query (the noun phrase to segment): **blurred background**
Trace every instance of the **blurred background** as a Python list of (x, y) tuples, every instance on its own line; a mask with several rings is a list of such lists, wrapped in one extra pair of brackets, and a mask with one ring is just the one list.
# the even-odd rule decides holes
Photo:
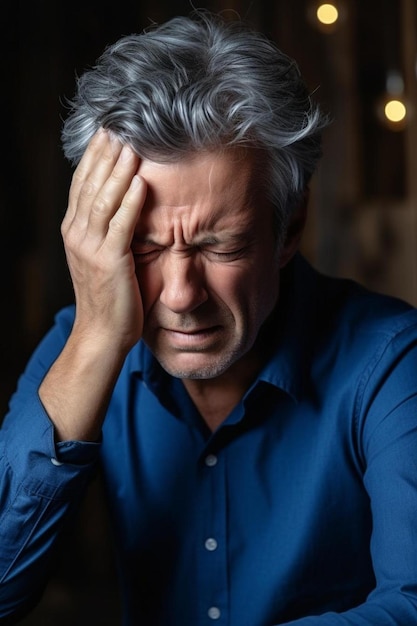
[[(325, 4), (317, 0), (216, 0), (194, 4), (179, 0), (117, 0), (76, 0), (61, 2), (18, 0), (2, 7), (1, 70), (3, 82), (2, 165), (0, 172), (0, 266), (2, 291), (0, 355), (0, 396), (1, 416), (5, 413), (18, 376), (35, 345), (52, 323), (55, 311), (72, 301), (72, 293), (59, 233), (72, 172), (61, 151), (60, 134), (66, 98), (73, 95), (76, 75), (93, 64), (108, 43), (175, 15), (188, 14), (194, 7), (239, 14), (270, 37), (286, 52), (296, 58), (311, 91), (334, 119), (324, 138), (324, 156), (313, 182), (309, 219), (302, 251), (316, 267), (330, 274), (354, 278), (373, 289), (395, 295), (417, 305), (417, 0), (340, 0)], [(100, 504), (101, 484), (93, 483), (79, 521), (39, 606), (22, 624), (29, 626), (76, 625), (115, 626), (120, 623), (118, 601), (106, 515)]]

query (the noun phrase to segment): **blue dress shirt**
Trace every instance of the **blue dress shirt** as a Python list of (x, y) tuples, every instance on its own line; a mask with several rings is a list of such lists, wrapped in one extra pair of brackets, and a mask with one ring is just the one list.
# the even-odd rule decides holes
[(56, 323), (32, 357), (18, 385), (0, 435), (0, 618), (17, 613), (30, 603), (45, 580), (56, 540), (97, 465), (103, 471), (117, 550), (125, 626), (272, 626), (280, 624), (303, 626), (411, 626), (417, 624), (417, 311), (404, 302), (371, 293), (350, 281), (323, 277), (299, 255), (287, 270), (280, 306), (262, 332), (265, 361), (256, 381), (221, 426), (213, 434), (208, 430), (179, 380), (169, 377), (141, 342), (127, 356), (111, 400), (100, 443), (65, 442), (55, 446), (52, 426), (39, 400), (36, 389), (67, 340), (75, 310), (70, 306), (58, 314)]

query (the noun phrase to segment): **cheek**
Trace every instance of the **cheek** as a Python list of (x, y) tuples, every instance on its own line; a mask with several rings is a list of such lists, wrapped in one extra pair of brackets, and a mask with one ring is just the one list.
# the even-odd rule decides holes
[(219, 299), (232, 311), (235, 317), (249, 317), (253, 319), (263, 318), (266, 311), (267, 316), (275, 304), (278, 296), (279, 272), (276, 264), (263, 265), (255, 261), (249, 266), (244, 267), (222, 266), (215, 266), (207, 272), (208, 288), (214, 298)]
[(248, 273), (246, 269), (230, 264), (217, 264), (214, 263), (206, 265), (205, 272), (206, 285), (209, 293), (218, 299), (219, 298), (227, 304), (234, 300), (239, 300), (244, 296), (245, 290), (245, 286), (248, 280)]

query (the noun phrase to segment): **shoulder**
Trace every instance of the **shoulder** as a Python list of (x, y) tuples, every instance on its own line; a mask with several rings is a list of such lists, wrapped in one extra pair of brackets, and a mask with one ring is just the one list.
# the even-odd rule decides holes
[(411, 333), (416, 330), (417, 316), (417, 309), (410, 303), (395, 297), (370, 290), (354, 280), (347, 278), (333, 277), (319, 272), (302, 259), (301, 283), (308, 294), (309, 305), (307, 309), (314, 318), (314, 327), (316, 333), (321, 331), (329, 337), (336, 339), (347, 334), (352, 341), (358, 334), (362, 337), (368, 336), (370, 341), (372, 335), (389, 338), (409, 329)]
[(381, 359), (395, 359), (400, 354), (417, 344), (417, 309), (409, 303), (397, 298), (371, 291), (354, 280), (328, 276), (318, 271), (301, 258), (294, 276), (295, 310), (292, 308), (291, 325), (295, 322), (299, 339), (307, 348), (307, 352), (314, 363), (319, 364), (328, 371), (340, 371), (349, 372), (351, 378), (363, 371)]
[(373, 336), (380, 342), (384, 337), (388, 340), (404, 332), (416, 332), (417, 316), (417, 309), (407, 302), (395, 297), (374, 292), (364, 287), (353, 280), (321, 277), (319, 281), (322, 285), (319, 289), (318, 310), (322, 319), (327, 319), (327, 324), (333, 323), (342, 335), (346, 332), (352, 340), (355, 336), (372, 341)]
[(327, 372), (328, 379), (336, 382), (339, 388), (351, 391), (347, 394), (356, 399), (354, 413), (358, 416), (368, 414), (369, 408), (373, 407), (379, 417), (385, 414), (385, 410), (391, 410), (396, 402), (401, 403), (404, 398), (414, 396), (417, 392), (415, 373), (417, 369), (417, 309), (410, 304), (400, 299), (371, 291), (351, 280), (319, 277), (318, 300), (316, 323), (316, 336), (313, 340), (316, 355)]

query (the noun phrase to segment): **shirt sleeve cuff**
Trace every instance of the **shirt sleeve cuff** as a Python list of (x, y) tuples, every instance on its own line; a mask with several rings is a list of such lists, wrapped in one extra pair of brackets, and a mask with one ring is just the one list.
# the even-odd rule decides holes
[(101, 442), (64, 441), (66, 442), (59, 442), (55, 445), (56, 455), (56, 460), (58, 464), (68, 463), (78, 465), (83, 465), (95, 462), (100, 445)]
[(54, 427), (41, 402), (37, 393), (31, 393), (20, 406), (9, 414), (5, 420), (2, 430), (5, 456), (16, 480), (28, 491), (44, 497), (54, 498), (59, 497), (67, 498), (74, 490), (78, 491), (90, 478), (98, 460), (100, 449), (100, 442), (87, 442), (69, 441), (55, 444), (54, 435)]

